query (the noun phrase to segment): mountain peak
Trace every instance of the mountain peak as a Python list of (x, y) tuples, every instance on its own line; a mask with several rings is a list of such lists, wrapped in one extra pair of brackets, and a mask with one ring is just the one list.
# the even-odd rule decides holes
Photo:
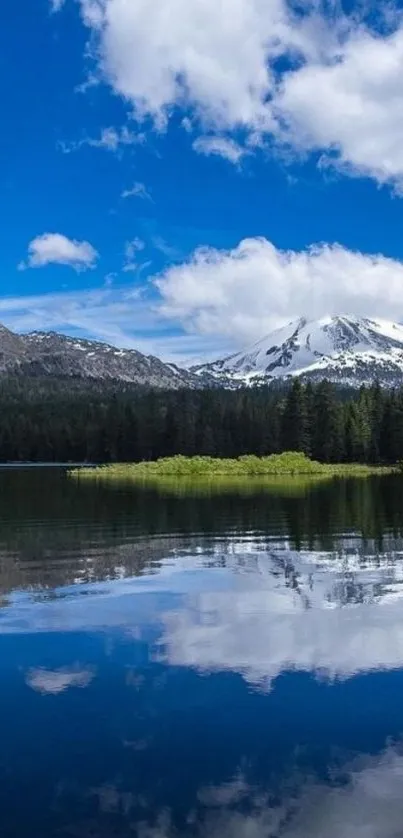
[(211, 364), (198, 368), (196, 372), (208, 372), (220, 380), (241, 384), (285, 379), (297, 376), (319, 380), (325, 378), (347, 385), (358, 386), (377, 380), (389, 386), (403, 383), (403, 326), (393, 322), (348, 314), (322, 317), (316, 320), (302, 317), (276, 330), (242, 351)]

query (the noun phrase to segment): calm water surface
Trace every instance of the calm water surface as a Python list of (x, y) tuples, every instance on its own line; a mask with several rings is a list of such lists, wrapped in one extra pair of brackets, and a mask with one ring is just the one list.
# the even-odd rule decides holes
[(114, 838), (377, 838), (403, 837), (403, 477), (310, 486), (281, 485), (275, 490), (247, 484), (236, 491), (211, 492), (118, 488), (72, 483), (62, 470), (0, 470), (0, 838)]

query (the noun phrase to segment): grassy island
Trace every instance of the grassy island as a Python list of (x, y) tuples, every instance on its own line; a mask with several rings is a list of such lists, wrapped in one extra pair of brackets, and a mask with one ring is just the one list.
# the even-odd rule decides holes
[(323, 477), (364, 477), (374, 474), (387, 474), (397, 470), (391, 467), (384, 467), (361, 464), (327, 464), (318, 462), (299, 452), (286, 452), (263, 457), (246, 455), (233, 459), (216, 458), (207, 456), (188, 457), (180, 455), (148, 462), (112, 464), (93, 468), (84, 468), (71, 471), (71, 475), (81, 480), (96, 480), (120, 482), (154, 480), (169, 477), (205, 478), (258, 477), (308, 476)]

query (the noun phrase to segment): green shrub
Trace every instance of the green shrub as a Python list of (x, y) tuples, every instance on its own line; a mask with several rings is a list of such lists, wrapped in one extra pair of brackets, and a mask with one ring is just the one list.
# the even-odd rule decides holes
[(290, 451), (263, 457), (252, 455), (244, 455), (234, 459), (215, 458), (208, 456), (200, 456), (188, 457), (179, 455), (150, 462), (115, 464), (94, 468), (73, 470), (70, 474), (81, 479), (95, 479), (124, 481), (163, 477), (202, 477), (213, 478), (217, 476), (271, 476), (292, 475), (345, 476), (364, 476), (374, 473), (380, 473), (392, 470), (356, 464), (333, 465), (320, 463), (311, 459), (303, 453)]

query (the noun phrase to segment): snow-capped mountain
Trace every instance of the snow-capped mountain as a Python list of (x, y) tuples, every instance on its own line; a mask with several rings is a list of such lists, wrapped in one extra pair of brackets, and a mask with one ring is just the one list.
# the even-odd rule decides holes
[(164, 389), (193, 388), (209, 386), (233, 387), (280, 381), (299, 376), (305, 379), (320, 380), (326, 378), (334, 382), (355, 387), (378, 380), (384, 386), (403, 386), (403, 325), (387, 321), (353, 316), (337, 316), (313, 321), (303, 318), (273, 332), (243, 351), (221, 360), (187, 370), (165, 362), (154, 356), (147, 356), (133, 349), (122, 349), (100, 342), (70, 337), (53, 332), (35, 332), (24, 335), (17, 335), (0, 325), (0, 375), (15, 375), (33, 377), (74, 378), (101, 381), (118, 381)]
[(239, 385), (286, 379), (297, 376), (316, 380), (327, 379), (337, 383), (353, 386), (370, 383), (377, 380), (385, 386), (403, 385), (403, 325), (383, 320), (352, 316), (336, 316), (313, 320), (302, 318), (274, 331), (245, 350), (218, 361), (192, 369), (198, 374), (210, 374), (225, 385), (226, 382)]

